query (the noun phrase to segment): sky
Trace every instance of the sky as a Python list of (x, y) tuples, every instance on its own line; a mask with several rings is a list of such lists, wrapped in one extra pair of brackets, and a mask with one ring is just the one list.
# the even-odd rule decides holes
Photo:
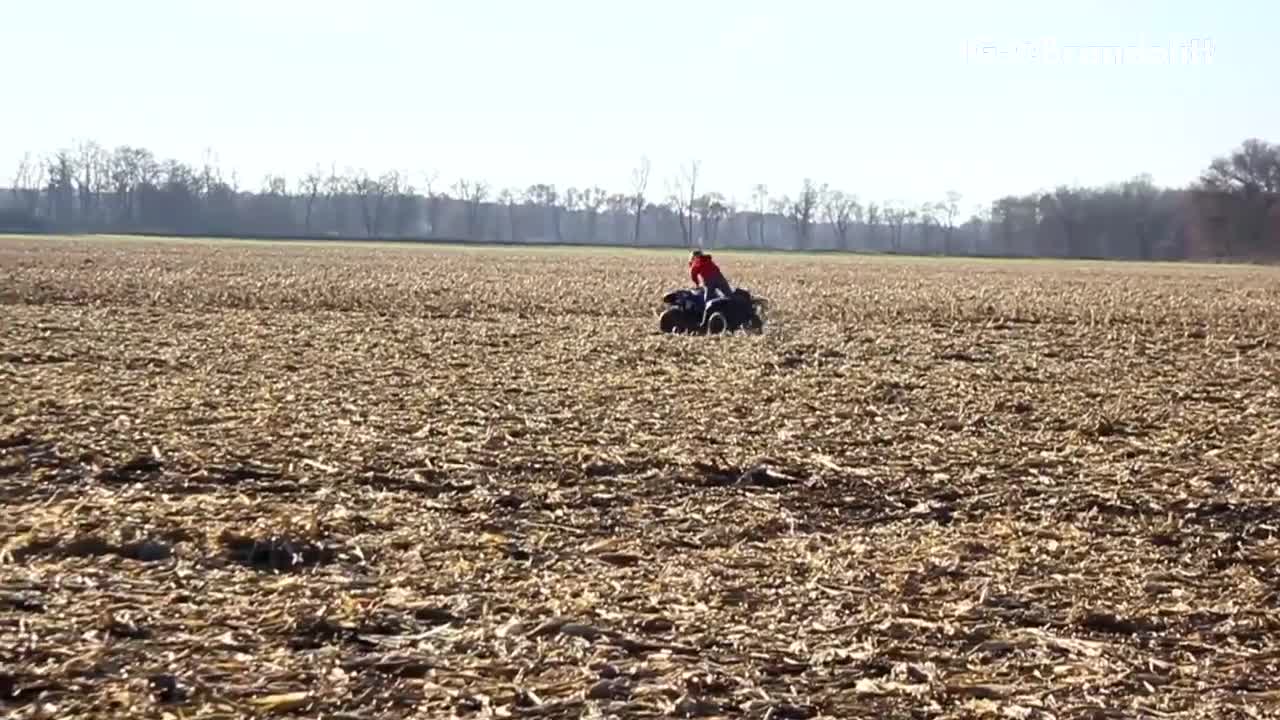
[[(876, 202), (922, 203), (960, 191), (964, 207), (1063, 184), (1104, 184), (1148, 172), (1159, 185), (1190, 183), (1209, 162), (1252, 136), (1280, 143), (1279, 3), (1262, 0), (919, 1), (611, 0), (363, 0), (11, 0), (0, 13), (7, 111), (0, 122), (0, 185), (8, 185), (23, 153), (53, 152), (85, 140), (147, 147), (161, 157), (200, 163), (208, 150), (252, 189), (270, 172), (296, 178), (315, 166), (405, 172), (420, 187), (428, 174), (445, 186), (463, 177), (484, 179), (496, 189), (538, 183), (625, 191), (642, 156), (652, 163), (649, 195), (664, 195), (684, 164), (699, 162), (700, 186), (746, 203), (756, 183), (793, 197), (806, 178)], [(1081, 46), (1128, 46), (1146, 51), (1102, 55), (1069, 50)]]

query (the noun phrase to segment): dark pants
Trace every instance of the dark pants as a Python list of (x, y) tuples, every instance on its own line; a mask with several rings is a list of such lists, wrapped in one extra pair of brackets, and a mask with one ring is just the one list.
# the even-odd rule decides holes
[(723, 275), (718, 275), (711, 278), (703, 278), (703, 290), (704, 310), (703, 323), (704, 325), (708, 316), (706, 307), (715, 297), (715, 292), (727, 298), (732, 294), (732, 289)]

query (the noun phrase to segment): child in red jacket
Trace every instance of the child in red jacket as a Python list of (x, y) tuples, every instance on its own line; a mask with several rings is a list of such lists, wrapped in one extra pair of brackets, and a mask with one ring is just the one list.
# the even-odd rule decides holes
[(726, 298), (732, 293), (732, 289), (723, 273), (713, 260), (712, 256), (699, 250), (694, 250), (691, 254), (689, 265), (691, 280), (703, 290), (704, 303), (713, 300), (711, 293), (716, 291)]

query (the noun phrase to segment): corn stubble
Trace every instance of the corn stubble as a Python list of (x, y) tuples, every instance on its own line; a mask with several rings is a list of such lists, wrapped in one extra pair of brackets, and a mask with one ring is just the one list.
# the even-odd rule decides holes
[(684, 280), (682, 256), (15, 239), (0, 241), (0, 538), (0, 709), (16, 718), (53, 717), (840, 717), (1263, 717), (1277, 712), (1280, 407), (1276, 342), (1279, 274), (1264, 269), (724, 256), (730, 277), (774, 302), (763, 337), (681, 338), (656, 334), (655, 299)]

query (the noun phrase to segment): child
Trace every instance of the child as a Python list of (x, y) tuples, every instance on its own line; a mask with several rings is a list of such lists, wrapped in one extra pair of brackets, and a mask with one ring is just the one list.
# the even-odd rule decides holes
[(714, 290), (726, 298), (732, 293), (732, 289), (723, 273), (713, 260), (711, 255), (695, 249), (691, 254), (689, 265), (691, 280), (697, 285), (702, 286), (704, 303), (710, 302), (713, 298), (711, 294)]

